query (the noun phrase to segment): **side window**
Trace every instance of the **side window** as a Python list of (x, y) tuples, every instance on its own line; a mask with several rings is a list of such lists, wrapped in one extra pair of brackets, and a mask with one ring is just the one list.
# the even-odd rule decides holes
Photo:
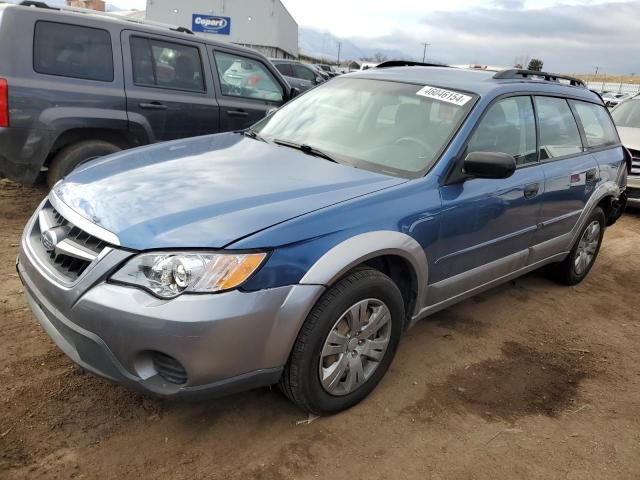
[(503, 99), (492, 105), (481, 120), (468, 145), (468, 151), (501, 152), (514, 156), (518, 165), (528, 164), (537, 161), (536, 142), (536, 130), (534, 112), (530, 97), (524, 96)]
[(74, 25), (42, 21), (38, 21), (35, 26), (33, 56), (33, 67), (36, 72), (46, 74), (107, 82), (111, 82), (114, 78), (113, 59), (111, 39), (109, 32), (105, 30)]
[(574, 103), (576, 114), (583, 127), (585, 134), (588, 147), (598, 147), (610, 145), (615, 145), (619, 143), (615, 128), (611, 120), (604, 107), (599, 105), (576, 101)]
[(293, 67), (296, 74), (295, 76), (302, 79), (312, 81), (310, 82), (315, 83), (315, 81), (316, 75), (310, 70), (308, 68), (301, 65), (294, 64)]
[(538, 115), (540, 135), (539, 143), (540, 155), (540, 160), (579, 153), (583, 151), (582, 143), (578, 128), (572, 113), (566, 100), (558, 98), (540, 96), (535, 98), (536, 110)]
[(141, 37), (131, 37), (130, 41), (134, 84), (144, 86), (150, 86), (201, 92), (205, 91), (200, 54), (198, 47), (190, 46)]
[(214, 51), (216, 65), (220, 79), (222, 94), (224, 95), (278, 102), (283, 101), (283, 92), (282, 88), (267, 69), (261, 62), (245, 57)]
[(293, 77), (294, 73), (292, 68), (290, 64), (276, 64), (275, 66), (282, 75)]

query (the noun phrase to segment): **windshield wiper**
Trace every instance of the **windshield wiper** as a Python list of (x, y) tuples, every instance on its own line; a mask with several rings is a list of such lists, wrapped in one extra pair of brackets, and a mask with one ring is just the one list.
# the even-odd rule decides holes
[(261, 141), (267, 143), (269, 143), (267, 141), (254, 130), (250, 129), (247, 129), (241, 132), (244, 136)]
[(320, 157), (335, 163), (339, 163), (335, 158), (321, 150), (306, 144), (299, 144), (279, 139), (274, 139), (273, 142), (279, 145), (288, 147), (296, 149), (310, 155)]

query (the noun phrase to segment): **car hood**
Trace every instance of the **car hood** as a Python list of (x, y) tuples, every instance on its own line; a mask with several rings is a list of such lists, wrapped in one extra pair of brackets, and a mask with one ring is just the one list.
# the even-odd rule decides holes
[(54, 187), (54, 194), (69, 207), (92, 222), (115, 234), (122, 246), (134, 249), (185, 247), (207, 248), (222, 248), (238, 239), (300, 215), (401, 183), (406, 180), (350, 167), (308, 155), (294, 149), (263, 142), (234, 133), (229, 133), (170, 142), (136, 149), (99, 159), (79, 168)]
[(640, 150), (640, 128), (626, 127), (617, 127), (620, 138), (623, 145), (627, 148), (635, 150)]

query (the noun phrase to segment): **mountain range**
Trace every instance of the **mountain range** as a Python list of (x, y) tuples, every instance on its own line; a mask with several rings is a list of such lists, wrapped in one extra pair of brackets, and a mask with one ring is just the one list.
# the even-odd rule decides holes
[(330, 60), (337, 60), (338, 52), (338, 43), (341, 42), (340, 53), (340, 60), (358, 60), (364, 58), (373, 58), (377, 53), (389, 59), (418, 60), (411, 55), (404, 53), (400, 50), (396, 49), (375, 48), (375, 46), (370, 46), (366, 47), (362, 46), (364, 40), (344, 38), (340, 38), (328, 32), (324, 32), (310, 27), (299, 26), (299, 53), (318, 58), (322, 58)]

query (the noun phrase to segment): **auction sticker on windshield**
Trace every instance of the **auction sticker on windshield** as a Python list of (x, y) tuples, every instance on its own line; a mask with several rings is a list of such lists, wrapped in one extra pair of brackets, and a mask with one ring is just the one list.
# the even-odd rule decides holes
[(415, 93), (418, 95), (437, 100), (461, 106), (465, 105), (473, 97), (456, 92), (430, 86), (426, 86)]

